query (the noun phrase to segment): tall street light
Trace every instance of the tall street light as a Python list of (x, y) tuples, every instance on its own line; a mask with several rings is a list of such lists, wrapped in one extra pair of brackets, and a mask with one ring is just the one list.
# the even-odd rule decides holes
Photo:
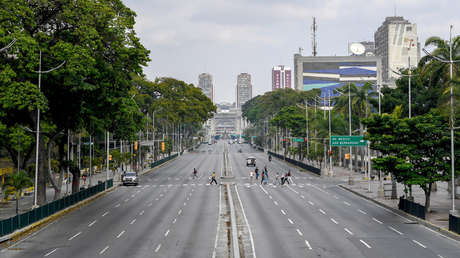
[(411, 77), (413, 76), (417, 76), (417, 74), (412, 74), (411, 68), (410, 57), (409, 55), (408, 60), (408, 75), (403, 74), (392, 70), (392, 72), (402, 77), (408, 77), (408, 106), (409, 118), (411, 118)]
[[(40, 109), (41, 108), (37, 107), (37, 119), (36, 140), (36, 151), (35, 170), (34, 191), (34, 203), (32, 208), (36, 208), (39, 207), (37, 201), (38, 171), (39, 148), (40, 126)], [(44, 74), (49, 73), (58, 69), (62, 67), (65, 63), (65, 61), (64, 61), (59, 65), (54, 68), (51, 69), (46, 71), (42, 71), (42, 53), (40, 49), (39, 58), (39, 70), (34, 72), (39, 73), (38, 84), (39, 92), (41, 89), (41, 75)]]
[(454, 102), (453, 93), (453, 82), (452, 84), (453, 76), (453, 63), (460, 62), (460, 60), (453, 61), (452, 56), (452, 33), (453, 25), (450, 25), (449, 53), (449, 60), (441, 57), (435, 56), (430, 53), (425, 49), (422, 50), (428, 55), (437, 61), (444, 63), (449, 63), (450, 65), (450, 118), (451, 122), (450, 123), (451, 145), (451, 181), (452, 187), (451, 191), (452, 195), (452, 209), (451, 211), (453, 214), (456, 213), (455, 204), (455, 166), (454, 143), (454, 128), (454, 115), (453, 100)]

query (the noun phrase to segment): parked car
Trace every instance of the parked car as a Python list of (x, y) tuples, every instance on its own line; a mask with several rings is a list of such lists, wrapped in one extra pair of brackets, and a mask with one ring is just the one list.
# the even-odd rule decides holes
[(128, 184), (134, 185), (138, 185), (139, 181), (138, 177), (136, 172), (125, 172), (122, 176), (122, 181), (123, 185), (130, 185)]

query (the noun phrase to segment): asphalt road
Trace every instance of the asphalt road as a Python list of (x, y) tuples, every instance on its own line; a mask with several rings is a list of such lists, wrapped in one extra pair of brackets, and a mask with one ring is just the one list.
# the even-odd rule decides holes
[[(411, 223), (404, 218), (338, 187), (338, 180), (323, 179), (311, 174), (303, 173), (281, 161), (274, 159), (269, 163), (267, 155), (261, 152), (255, 152), (248, 147), (241, 147), (237, 145), (230, 145), (230, 158), (234, 175), (240, 178), (238, 188), (249, 223), (252, 229), (256, 255), (260, 257), (415, 257), (460, 257), (460, 243), (432, 231), (423, 226)], [(245, 167), (245, 159), (249, 156), (257, 157), (257, 166), (261, 169), (266, 165), (269, 173), (269, 185), (261, 185), (260, 181), (250, 186), (248, 175), (251, 168)], [(293, 184), (281, 186), (272, 184), (276, 173), (284, 174), (290, 169), (293, 175)], [(238, 149), (242, 149), (242, 153), (237, 153)]]
[[(460, 244), (417, 224), (410, 224), (406, 219), (399, 216), (338, 187), (337, 182), (330, 179), (322, 179), (311, 174), (300, 172), (278, 160), (268, 161), (266, 154), (254, 150), (247, 145), (231, 144), (229, 148), (229, 157), (238, 192), (250, 227), (256, 257), (418, 257), (460, 257)], [(204, 145), (196, 152), (186, 154), (142, 177), (139, 186), (122, 186), (83, 207), (64, 216), (39, 231), (8, 248), (0, 251), (0, 258), (15, 257), (185, 257), (211, 257), (215, 247), (219, 204), (219, 186), (208, 185), (210, 171), (214, 170), (220, 175), (224, 145), (222, 141), (213, 145)], [(256, 156), (259, 169), (267, 166), (269, 173), (269, 185), (249, 184), (249, 172), (252, 168), (246, 167), (245, 160), (249, 156)], [(293, 184), (282, 186), (271, 184), (276, 172), (284, 173), (290, 168), (293, 174)], [(199, 170), (200, 179), (190, 178), (194, 167)]]

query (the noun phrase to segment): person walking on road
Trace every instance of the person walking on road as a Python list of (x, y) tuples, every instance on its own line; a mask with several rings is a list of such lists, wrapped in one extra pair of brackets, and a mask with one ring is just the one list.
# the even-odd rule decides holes
[(198, 178), (197, 173), (198, 175), (198, 172), (196, 168), (194, 168), (193, 171), (193, 179), (194, 179)]
[(218, 184), (216, 180), (216, 173), (213, 171), (211, 175), (211, 179), (210, 186), (214, 181), (217, 186)]
[(253, 184), (254, 176), (254, 172), (251, 170), (249, 174), (250, 178), (250, 184), (252, 185)]
[(280, 177), (279, 172), (277, 172), (275, 177), (273, 181), (273, 185), (278, 185), (276, 184), (281, 185), (280, 181)]
[(259, 174), (259, 170), (256, 166), (255, 171), (256, 180), (258, 180)]
[(288, 184), (292, 183), (292, 177), (291, 172), (292, 171), (288, 170), (287, 177)]

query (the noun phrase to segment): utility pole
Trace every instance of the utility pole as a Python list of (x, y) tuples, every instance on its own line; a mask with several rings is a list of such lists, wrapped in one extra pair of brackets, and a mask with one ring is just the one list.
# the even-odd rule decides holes
[[(32, 208), (38, 208), (38, 194), (37, 190), (38, 186), (38, 166), (39, 152), (40, 138), (40, 108), (37, 108), (37, 115), (36, 146), (36, 151), (35, 170), (34, 191), (34, 203)], [(39, 70), (34, 72), (39, 73), (38, 84), (39, 92), (41, 89), (41, 75), (44, 74), (49, 73), (60, 68), (61, 67), (65, 64), (65, 61), (56, 67), (46, 71), (42, 71), (42, 64), (41, 66), (42, 58), (42, 52), (40, 49), (39, 56)]]
[(329, 169), (329, 174), (332, 178), (333, 174), (332, 156), (332, 152), (331, 137), (331, 94), (329, 89), (328, 96), (329, 96), (328, 100), (329, 120), (328, 118), (329, 126), (329, 161), (329, 165), (330, 171)]

